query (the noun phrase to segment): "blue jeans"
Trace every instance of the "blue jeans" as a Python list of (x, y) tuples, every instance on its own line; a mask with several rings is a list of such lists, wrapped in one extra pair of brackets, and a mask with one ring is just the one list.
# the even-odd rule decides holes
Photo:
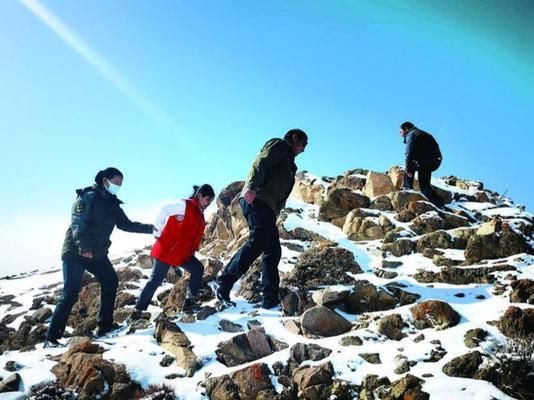
[[(146, 310), (157, 288), (160, 286), (167, 275), (168, 271), (171, 266), (159, 260), (154, 259), (153, 268), (150, 278), (144, 287), (136, 303), (135, 309), (145, 311)], [(194, 297), (197, 295), (202, 283), (202, 279), (204, 268), (201, 262), (193, 256), (190, 261), (180, 266), (190, 273), (189, 288), (190, 294)]]
[(243, 275), (245, 274), (256, 258), (262, 255), (262, 285), (263, 299), (269, 301), (278, 301), (279, 291), (279, 277), (278, 266), (281, 256), (281, 248), (278, 231), (276, 224), (276, 216), (272, 209), (265, 203), (257, 199), (252, 204), (248, 204), (242, 197), (239, 202), (249, 227), (249, 237), (247, 242), (234, 255), (219, 277), (219, 283), (223, 291), (229, 292), (234, 283)]
[(47, 336), (48, 339), (58, 339), (62, 337), (71, 311), (78, 298), (79, 293), (81, 289), (82, 278), (83, 274), (86, 270), (95, 276), (101, 286), (101, 291), (100, 308), (98, 318), (98, 325), (102, 328), (108, 328), (112, 326), (113, 322), (113, 313), (116, 294), (118, 283), (118, 277), (111, 263), (107, 257), (101, 259), (96, 261), (86, 260), (81, 257), (68, 259), (63, 260), (63, 273), (64, 281), (63, 294), (55, 309), (48, 329)]

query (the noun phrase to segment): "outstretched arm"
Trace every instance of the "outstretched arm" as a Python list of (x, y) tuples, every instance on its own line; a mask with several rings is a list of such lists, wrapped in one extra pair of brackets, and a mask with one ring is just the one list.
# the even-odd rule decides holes
[(154, 228), (153, 224), (145, 224), (137, 222), (132, 222), (126, 215), (123, 210), (119, 206), (119, 212), (118, 217), (116, 222), (116, 226), (120, 229), (124, 231), (136, 233), (152, 233)]

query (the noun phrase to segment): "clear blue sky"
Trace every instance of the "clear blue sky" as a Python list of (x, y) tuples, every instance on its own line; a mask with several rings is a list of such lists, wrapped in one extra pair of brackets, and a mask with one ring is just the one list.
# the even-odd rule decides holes
[(534, 141), (534, 4), (531, 0), (491, 1), (317, 1), (251, 0), (101, 1), (12, 0), (0, 2), (0, 127), (1, 143), (0, 220), (11, 221), (28, 214), (39, 224), (40, 216), (68, 216), (76, 188), (91, 184), (98, 169), (113, 165), (124, 171), (125, 179), (120, 195), (127, 203), (146, 208), (164, 198), (186, 197), (193, 183), (211, 183), (217, 191), (226, 184), (245, 177), (252, 159), (266, 139), (283, 135), (289, 128), (299, 127), (309, 132), (310, 144), (297, 165), (318, 175), (337, 175), (350, 168), (363, 167), (380, 171), (403, 162), (403, 145), (398, 134), (398, 125), (407, 119), (435, 135), (445, 156), (437, 176), (452, 175), (484, 181), (488, 188), (507, 194), (533, 211), (534, 205), (532, 178)]

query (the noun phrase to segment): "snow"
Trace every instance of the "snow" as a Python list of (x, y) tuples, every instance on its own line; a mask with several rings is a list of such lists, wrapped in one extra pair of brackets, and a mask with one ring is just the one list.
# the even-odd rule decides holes
[[(368, 328), (358, 329), (341, 336), (314, 340), (291, 333), (284, 328), (283, 321), (291, 318), (283, 317), (279, 311), (263, 310), (236, 296), (238, 285), (234, 286), (231, 296), (237, 303), (236, 307), (219, 312), (202, 321), (178, 324), (192, 343), (192, 350), (203, 361), (203, 367), (191, 377), (181, 377), (169, 380), (164, 377), (172, 373), (185, 374), (174, 363), (169, 367), (161, 367), (159, 363), (165, 352), (154, 339), (154, 326), (128, 335), (123, 333), (117, 337), (96, 341), (105, 348), (104, 358), (125, 364), (132, 378), (145, 388), (152, 384), (164, 383), (173, 387), (180, 399), (195, 400), (206, 399), (205, 390), (199, 383), (205, 380), (207, 375), (216, 376), (227, 374), (257, 362), (264, 362), (271, 367), (277, 361), (286, 362), (289, 357), (289, 348), (248, 364), (230, 368), (216, 361), (215, 351), (219, 343), (237, 334), (219, 331), (219, 320), (225, 319), (242, 325), (246, 332), (248, 320), (255, 319), (262, 324), (267, 334), (291, 346), (297, 343), (315, 343), (332, 350), (331, 355), (322, 361), (305, 363), (314, 366), (331, 360), (337, 377), (358, 384), (368, 374), (387, 376), (392, 382), (402, 376), (394, 373), (396, 355), (402, 354), (410, 360), (424, 360), (435, 346), (429, 342), (437, 338), (448, 352), (438, 363), (419, 362), (409, 372), (419, 377), (430, 372), (434, 377), (426, 377), (422, 389), (431, 394), (431, 399), (511, 399), (488, 382), (448, 377), (441, 371), (445, 364), (468, 351), (463, 342), (465, 331), (476, 327), (486, 329), (492, 336), (500, 337), (499, 331), (487, 322), (499, 318), (510, 304), (508, 294), (497, 296), (492, 293), (493, 286), (488, 284), (454, 285), (435, 283), (428, 285), (417, 282), (412, 276), (420, 269), (439, 272), (441, 268), (434, 265), (430, 259), (416, 253), (399, 257), (388, 256), (388, 260), (401, 260), (404, 265), (389, 270), (399, 273), (395, 281), (406, 286), (404, 290), (421, 295), (421, 300), (434, 299), (448, 302), (461, 316), (461, 324), (445, 330), (425, 329), (419, 332), (412, 327), (404, 329), (409, 336), (399, 341), (387, 340), (376, 332), (374, 317), (392, 314), (401, 314), (404, 320), (411, 320), (410, 305), (382, 312), (369, 313), (372, 322)], [(299, 227), (318, 234), (352, 252), (364, 273), (355, 275), (356, 279), (367, 280), (379, 287), (391, 281), (375, 276), (374, 271), (381, 267), (382, 257), (378, 241), (359, 243), (351, 241), (341, 229), (331, 224), (317, 220), (318, 207), (291, 197), (286, 206), (299, 211), (289, 214), (284, 223), (285, 229), (290, 230)], [(43, 287), (54, 284), (62, 285), (62, 271), (57, 269), (27, 275), (14, 279), (0, 281), (0, 295), (14, 294), (21, 306), (8, 311), (8, 305), (0, 306), (0, 320), (4, 315), (27, 311), (31, 305), (33, 298), (43, 293)], [(0, 367), (10, 360), (15, 360), (24, 366), (19, 372), (24, 382), (21, 390), (27, 393), (31, 386), (56, 379), (50, 370), (55, 363), (49, 357), (63, 353), (66, 349), (44, 349), (39, 344), (36, 350), (29, 352), (7, 352), (0, 356)], [(517, 217), (529, 216), (518, 208), (500, 207), (488, 203), (455, 202), (448, 208), (493, 215)], [(507, 264), (515, 266), (520, 277), (534, 279), (534, 257), (524, 254), (510, 257), (504, 260)], [(283, 273), (291, 271), (295, 259), (300, 253), (283, 245), (293, 244), (308, 248), (310, 244), (295, 240), (282, 240), (282, 259), (279, 269)], [(361, 346), (342, 347), (339, 342), (342, 337), (358, 335), (365, 343)], [(357, 354), (364, 353), (380, 353), (382, 364), (372, 365)], [(445, 249), (444, 256), (456, 260), (464, 260), (463, 250)], [(0, 400), (20, 398), (24, 394), (18, 393), (0, 394)], [(361, 316), (336, 311), (350, 321), (358, 321)], [(425, 340), (416, 344), (412, 339), (420, 333), (425, 334)], [(396, 225), (405, 226), (392, 218), (393, 213), (382, 212)], [(172, 286), (165, 283), (159, 288), (154, 297)], [(332, 290), (347, 290), (352, 286), (334, 285)], [(17, 328), (22, 320), (22, 315), (9, 326)], [(160, 308), (152, 305), (148, 309), (156, 316)], [(283, 387), (273, 377), (273, 384), (279, 392)], [(438, 180), (432, 180), (434, 184), (452, 188)], [(141, 289), (132, 289), (128, 291), (137, 296)], [(5, 377), (11, 374), (3, 369), (0, 376)], [(315, 178), (317, 183), (329, 185), (321, 179)], [(147, 282), (144, 278), (140, 283), (140, 288)], [(469, 192), (454, 188), (457, 193)], [(504, 273), (496, 275), (502, 280)], [(461, 292), (465, 297), (456, 297)]]

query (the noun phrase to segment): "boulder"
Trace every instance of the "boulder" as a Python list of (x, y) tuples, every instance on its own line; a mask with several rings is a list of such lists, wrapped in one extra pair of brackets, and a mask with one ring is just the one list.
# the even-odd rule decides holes
[(430, 399), (430, 395), (422, 390), (422, 385), (425, 381), (410, 374), (407, 375), (391, 384), (391, 390), (390, 394), (392, 399), (415, 400), (426, 400)]
[(526, 252), (529, 248), (525, 237), (521, 234), (513, 230), (508, 224), (502, 223), (497, 219), (491, 223), (481, 226), (477, 232), (469, 238), (464, 252), (466, 260), (470, 263), (475, 263), (485, 259), (489, 259), (504, 258), (516, 254)]
[(316, 179), (304, 172), (298, 172), (295, 177), (295, 183), (291, 192), (290, 197), (298, 199), (310, 204), (317, 204), (323, 199), (325, 191), (325, 187), (321, 183), (317, 183)]
[(404, 172), (403, 168), (398, 166), (393, 166), (387, 173), (390, 178), (392, 183), (394, 186), (396, 190), (401, 190), (403, 186), (404, 180)]
[(324, 306), (316, 306), (304, 312), (300, 320), (302, 329), (305, 334), (313, 336), (326, 337), (336, 336), (347, 332), (352, 329), (352, 324), (334, 311)]
[(392, 314), (381, 318), (378, 323), (378, 332), (383, 335), (390, 339), (399, 341), (407, 335), (401, 332), (404, 325), (403, 319), (400, 314)]
[(222, 331), (226, 332), (233, 333), (243, 332), (243, 327), (239, 324), (223, 319), (219, 321), (219, 327)]
[(446, 224), (445, 222), (436, 211), (429, 211), (421, 214), (412, 221), (410, 227), (413, 231), (420, 235), (425, 233), (429, 233), (446, 228)]
[(338, 291), (327, 288), (325, 289), (319, 290), (313, 293), (312, 298), (315, 304), (320, 305), (329, 305), (339, 303), (343, 301), (347, 296), (350, 292), (348, 290)]
[(131, 380), (124, 366), (119, 364), (115, 364), (110, 361), (103, 359), (102, 354), (105, 350), (98, 345), (92, 343), (88, 340), (84, 340), (72, 345), (67, 352), (57, 357), (58, 364), (54, 365), (51, 371), (55, 374), (59, 385), (68, 389), (75, 390), (80, 398), (93, 398), (102, 397), (105, 393), (107, 398), (134, 398), (136, 392), (140, 389), (139, 385)]
[(358, 208), (367, 208), (370, 204), (370, 199), (366, 196), (355, 192), (347, 188), (340, 188), (338, 189), (334, 189), (328, 192), (326, 200), (321, 200), (319, 207), (319, 220), (324, 221), (331, 221), (338, 218), (344, 217), (352, 210)]
[(480, 328), (476, 328), (467, 331), (464, 336), (464, 342), (467, 348), (474, 348), (479, 346), (482, 341), (484, 341), (488, 334), (488, 332)]
[(217, 197), (216, 202), (218, 208), (225, 208), (230, 206), (233, 200), (238, 197), (242, 190), (244, 185), (244, 181), (235, 181), (223, 188)]
[(123, 283), (136, 282), (143, 278), (143, 274), (139, 269), (127, 267), (126, 267), (115, 269), (118, 277), (119, 283)]
[(381, 195), (372, 200), (370, 204), (369, 208), (378, 210), (383, 211), (392, 211), (393, 209), (392, 202), (391, 204), (391, 199), (386, 195)]
[(217, 360), (227, 366), (232, 367), (256, 360), (288, 347), (285, 343), (279, 342), (267, 336), (262, 328), (252, 328), (249, 332), (237, 335), (226, 341), (220, 343), (216, 351)]
[(392, 182), (390, 177), (386, 174), (384, 174), (372, 171), (369, 171), (366, 178), (366, 183), (364, 188), (364, 192), (366, 196), (371, 197), (375, 197), (388, 194), (394, 191), (395, 187)]
[(310, 308), (314, 307), (316, 305), (312, 298), (310, 294), (304, 290), (293, 290), (290, 291), (282, 297), (281, 304), (282, 311), (284, 316), (300, 316), (305, 311)]
[(320, 244), (306, 251), (299, 256), (296, 263), (291, 271), (283, 280), (287, 286), (297, 287), (303, 289), (315, 288), (324, 285), (348, 284), (353, 283), (355, 279), (346, 273), (358, 274), (363, 272), (354, 258), (352, 252), (340, 247), (334, 247), (328, 244)]
[(510, 302), (519, 303), (525, 303), (534, 304), (534, 281), (529, 279), (519, 279), (511, 282), (512, 291), (510, 294)]
[(396, 212), (400, 212), (405, 209), (410, 202), (420, 201), (418, 200), (429, 201), (426, 197), (418, 192), (407, 190), (404, 190), (391, 193), (390, 196), (393, 208)]
[(416, 243), (408, 238), (400, 238), (391, 243), (385, 243), (382, 248), (384, 252), (390, 252), (394, 256), (399, 257), (410, 254), (415, 251), (416, 247)]
[(391, 294), (382, 289), (379, 289), (372, 284), (365, 281), (358, 281), (351, 292), (344, 301), (345, 311), (352, 314), (359, 314), (367, 312), (382, 311), (395, 308), (398, 300)]
[(294, 372), (293, 376), (293, 380), (297, 386), (300, 391), (305, 391), (305, 389), (315, 386), (323, 384), (328, 385), (332, 383), (332, 378), (334, 371), (332, 364), (329, 362), (316, 366), (306, 366), (299, 368)]
[(331, 188), (348, 188), (354, 191), (359, 191), (363, 189), (366, 182), (366, 178), (361, 174), (355, 174), (347, 173), (344, 175), (339, 177), (332, 183)]
[(417, 304), (410, 309), (412, 315), (415, 320), (416, 325), (420, 328), (431, 327), (438, 329), (445, 329), (456, 325), (459, 323), (461, 316), (447, 303), (436, 300), (428, 300)]
[(322, 347), (316, 344), (311, 344), (297, 343), (290, 348), (290, 357), (289, 361), (297, 366), (303, 362), (308, 360), (317, 361), (321, 360), (329, 356), (332, 352), (332, 350)]
[(359, 346), (363, 345), (363, 343), (362, 339), (357, 336), (345, 336), (340, 339), (339, 344), (342, 346)]
[(267, 365), (263, 363), (259, 364), (255, 364), (237, 371), (232, 374), (232, 379), (236, 384), (238, 388), (241, 399), (257, 399), (260, 392), (266, 390), (273, 389), (270, 377), (270, 371)]
[(142, 253), (138, 255), (136, 262), (136, 266), (142, 269), (152, 269), (153, 264), (151, 256), (148, 254)]
[(434, 232), (425, 234), (418, 239), (417, 244), (417, 252), (422, 253), (428, 248), (434, 249), (438, 248), (443, 249), (464, 249), (466, 245), (466, 241), (458, 237), (452, 235), (446, 231), (442, 230), (439, 230)]
[(478, 351), (474, 351), (461, 356), (457, 357), (445, 364), (443, 368), (443, 372), (447, 375), (453, 377), (469, 378), (473, 378), (477, 371), (479, 367), (483, 362), (482, 354)]
[(497, 323), (497, 326), (503, 334), (511, 338), (521, 337), (526, 338), (534, 334), (534, 308), (530, 308), (522, 309), (511, 305)]
[(183, 331), (175, 324), (168, 320), (162, 319), (157, 323), (154, 335), (160, 346), (171, 354), (175, 358), (177, 366), (185, 370), (187, 376), (191, 377), (202, 366), (200, 361), (190, 349), (191, 343)]

